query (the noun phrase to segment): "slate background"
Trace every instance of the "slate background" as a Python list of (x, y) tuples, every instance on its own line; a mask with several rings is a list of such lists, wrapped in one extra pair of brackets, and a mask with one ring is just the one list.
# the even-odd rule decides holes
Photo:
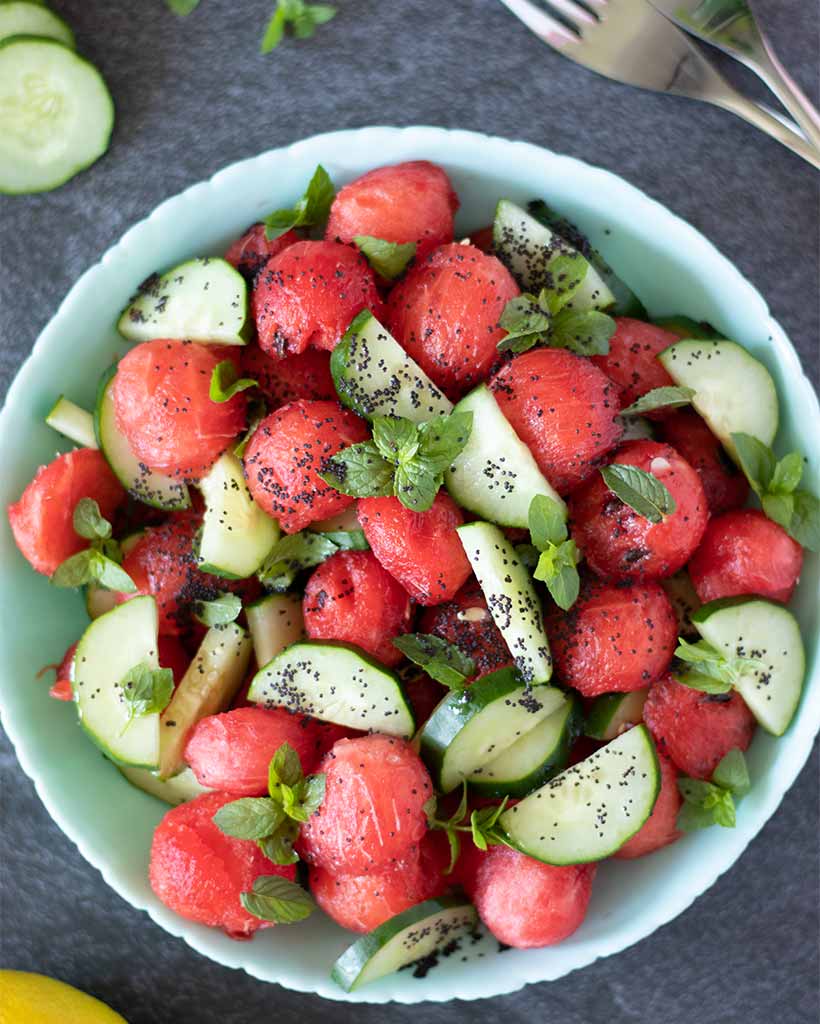
[[(289, 43), (265, 58), (256, 49), (271, 4), (266, 0), (206, 0), (190, 18), (177, 20), (159, 0), (55, 0), (53, 6), (76, 30), (79, 49), (101, 68), (116, 100), (117, 122), (111, 151), (98, 165), (50, 195), (0, 199), (0, 385), (2, 393), (72, 282), (132, 225), (162, 200), (233, 161), (316, 132), (371, 123), (431, 123), (523, 138), (613, 169), (699, 227), (761, 289), (816, 379), (818, 362), (819, 176), (789, 153), (727, 114), (680, 100), (642, 93), (595, 77), (545, 49), (494, 0), (339, 0), (340, 15), (311, 41)], [(818, 750), (777, 813), (733, 869), (681, 917), (632, 949), (559, 981), (493, 1000), (409, 1008), (333, 1005), (256, 981), (201, 958), (117, 897), (51, 822), (0, 734), (0, 965), (52, 974), (101, 997), (137, 1024), (281, 1021), (375, 1024), (390, 1021), (607, 1024), (664, 1020), (666, 1024), (799, 1024), (818, 1020)], [(758, 0), (756, 8), (787, 66), (818, 102), (819, 9), (803, 0)]]

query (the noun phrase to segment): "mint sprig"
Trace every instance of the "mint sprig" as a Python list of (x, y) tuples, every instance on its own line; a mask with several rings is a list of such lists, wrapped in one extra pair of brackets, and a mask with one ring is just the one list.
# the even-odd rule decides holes
[(747, 671), (754, 671), (763, 667), (762, 663), (752, 658), (735, 657), (730, 658), (707, 641), (702, 639), (694, 643), (689, 642), (683, 637), (679, 637), (675, 655), (680, 660), (693, 666), (692, 670), (676, 674), (678, 681), (693, 689), (712, 694), (728, 693), (737, 685), (742, 674)]
[(137, 589), (130, 577), (121, 567), (122, 553), (119, 544), (111, 538), (112, 526), (101, 514), (98, 503), (92, 499), (85, 497), (79, 500), (74, 508), (72, 520), (74, 530), (81, 537), (91, 542), (88, 547), (71, 556), (60, 564), (50, 578), (52, 584), (59, 587), (72, 588), (92, 584), (111, 590), (133, 594)]
[(375, 417), (372, 424), (373, 440), (354, 445), (325, 460), (320, 477), (341, 493), (357, 497), (396, 496), (405, 507), (421, 513), (430, 508), (443, 481), (443, 474), (467, 443), (472, 427), (472, 412), (462, 412), (434, 418), (421, 425), (400, 417)]
[(760, 499), (765, 515), (781, 526), (802, 546), (813, 551), (820, 551), (820, 502), (814, 494), (798, 488), (804, 472), (804, 461), (799, 452), (791, 452), (778, 461), (770, 448), (753, 436), (745, 433), (733, 433), (731, 437), (742, 469), (752, 488)]
[(509, 798), (505, 797), (500, 804), (473, 810), (468, 814), (466, 779), (463, 783), (461, 800), (456, 811), (449, 819), (441, 820), (437, 818), (436, 800), (433, 796), (424, 807), (427, 812), (429, 828), (445, 831), (450, 849), (450, 862), (444, 873), (451, 874), (460, 855), (462, 834), (469, 834), (475, 846), (484, 852), (492, 845), (510, 845), (507, 836), (498, 826), (498, 820), (505, 809)]
[(373, 236), (363, 235), (356, 235), (352, 240), (367, 259), (371, 267), (382, 277), (389, 280), (394, 280), (406, 269), (407, 265), (414, 256), (416, 251), (416, 243), (394, 243)]
[(651, 473), (630, 465), (614, 463), (601, 469), (601, 474), (607, 487), (623, 502), (644, 518), (653, 523), (660, 523), (666, 515), (673, 513), (676, 508), (676, 503), (665, 485)]
[(455, 645), (433, 634), (418, 633), (399, 636), (391, 642), (411, 661), (422, 668), (430, 677), (451, 689), (462, 689), (475, 671), (475, 663)]
[(194, 616), (199, 622), (208, 627), (212, 627), (224, 625), (234, 621), (242, 610), (242, 601), (238, 595), (228, 592), (222, 592), (215, 598), (208, 601), (199, 601), (194, 606)]
[(534, 578), (545, 583), (555, 603), (565, 611), (572, 607), (579, 595), (580, 585), (579, 575), (576, 567), (581, 558), (574, 541), (569, 539), (564, 514), (558, 502), (545, 495), (535, 495), (531, 501), (528, 512), (528, 523), (533, 547), (538, 551), (538, 560), (533, 572)]
[(254, 881), (251, 892), (241, 892), (240, 900), (244, 909), (257, 918), (279, 924), (293, 924), (305, 919), (312, 913), (316, 905), (311, 895), (298, 884), (278, 875), (258, 876)]
[(304, 530), (280, 539), (268, 555), (257, 575), (266, 588), (275, 592), (287, 591), (300, 573), (319, 565), (338, 552), (344, 550), (367, 550), (369, 546), (362, 530), (334, 531), (323, 533)]
[(166, 4), (172, 12), (181, 17), (186, 16), (194, 11), (198, 6), (201, 0), (166, 0)]
[(636, 416), (664, 408), (676, 408), (688, 405), (695, 394), (694, 389), (680, 386), (663, 386), (649, 391), (630, 405), (621, 410), (620, 416)]
[(750, 790), (750, 780), (744, 755), (738, 748), (734, 748), (717, 764), (711, 782), (682, 776), (678, 781), (678, 789), (684, 801), (677, 818), (677, 827), (682, 831), (691, 831), (717, 824), (728, 829), (736, 826), (736, 802)]
[(174, 686), (173, 672), (166, 668), (155, 668), (143, 662), (131, 668), (118, 683), (127, 712), (126, 729), (135, 718), (164, 711), (170, 701)]
[(240, 378), (233, 360), (225, 360), (218, 363), (214, 368), (212, 372), (209, 389), (209, 399), (216, 403), (225, 403), (242, 391), (258, 386), (259, 381), (249, 378)]
[(271, 213), (264, 221), (266, 239), (271, 240), (277, 238), (294, 227), (309, 227), (322, 224), (327, 220), (335, 195), (335, 188), (327, 172), (322, 166), (318, 165), (303, 195), (292, 208), (279, 209)]
[(277, 7), (267, 25), (260, 47), (262, 54), (267, 53), (279, 46), (288, 29), (295, 38), (303, 39), (311, 37), (319, 26), (331, 20), (337, 14), (337, 7), (323, 3), (308, 3), (303, 0), (278, 0)]
[(72, 523), (74, 531), (80, 536), (91, 541), (110, 539), (112, 532), (111, 523), (102, 516), (98, 503), (93, 499), (84, 496), (77, 503), (73, 512)]

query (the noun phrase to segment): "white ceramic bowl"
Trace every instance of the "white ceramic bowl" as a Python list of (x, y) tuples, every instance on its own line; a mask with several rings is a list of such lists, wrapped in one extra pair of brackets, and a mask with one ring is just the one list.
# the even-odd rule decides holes
[[(38, 464), (52, 458), (59, 441), (41, 420), (59, 391), (90, 404), (98, 372), (125, 349), (114, 328), (116, 316), (137, 283), (154, 271), (196, 254), (217, 253), (248, 224), (295, 199), (319, 161), (340, 184), (377, 165), (422, 157), (442, 164), (452, 177), (462, 202), (457, 228), (461, 234), (491, 222), (495, 199), (544, 197), (582, 227), (655, 315), (680, 313), (709, 321), (762, 359), (776, 377), (782, 404), (780, 448), (796, 447), (810, 457), (807, 484), (818, 490), (818, 401), (783, 330), (770, 316), (763, 298), (702, 235), (615, 175), (531, 145), (472, 133), (423, 127), (399, 129), (377, 127), (322, 135), (233, 165), (163, 204), (133, 229), (75, 284), (14, 381), (0, 420), (3, 505), (17, 498)], [(165, 810), (159, 802), (130, 787), (78, 730), (71, 709), (48, 698), (46, 685), (32, 680), (41, 663), (57, 660), (85, 626), (81, 597), (57, 590), (31, 572), (17, 551), (5, 520), (0, 532), (0, 599), (6, 630), (0, 653), (0, 691), (4, 724), (23, 766), (55, 821), (122, 897), (206, 956), (264, 980), (334, 999), (372, 1002), (471, 999), (511, 992), (530, 982), (552, 980), (639, 941), (676, 916), (729, 868), (774, 811), (806, 760), (820, 723), (820, 674), (817, 656), (817, 556), (809, 556), (795, 603), (807, 643), (809, 671), (803, 704), (788, 734), (780, 740), (758, 734), (748, 757), (754, 788), (741, 804), (736, 830), (705, 830), (641, 861), (605, 863), (599, 871), (587, 919), (576, 934), (556, 948), (498, 954), (490, 941), (443, 962), (422, 981), (405, 971), (347, 996), (329, 980), (329, 967), (351, 938), (320, 914), (295, 927), (270, 929), (244, 944), (174, 915), (154, 897), (147, 880), (151, 831)]]

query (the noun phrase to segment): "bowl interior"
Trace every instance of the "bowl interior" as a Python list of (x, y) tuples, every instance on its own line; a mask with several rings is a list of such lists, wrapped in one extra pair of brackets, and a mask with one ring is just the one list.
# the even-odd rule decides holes
[[(166, 203), (135, 228), (75, 285), (15, 382), (0, 421), (3, 504), (16, 499), (38, 465), (67, 447), (42, 421), (60, 391), (90, 408), (98, 372), (127, 350), (114, 328), (116, 316), (136, 285), (150, 273), (197, 254), (220, 253), (235, 235), (274, 208), (291, 204), (319, 161), (339, 184), (378, 164), (413, 158), (433, 159), (447, 167), (462, 201), (457, 230), (463, 235), (490, 222), (497, 197), (521, 200), (542, 196), (581, 226), (654, 315), (681, 313), (711, 322), (763, 360), (776, 378), (781, 400), (780, 452), (797, 448), (810, 457), (806, 484), (818, 488), (817, 401), (789, 343), (754, 289), (695, 231), (614, 175), (524, 144), (437, 129), (368, 129), (322, 136), (236, 165)], [(577, 934), (555, 949), (498, 953), (489, 938), (444, 961), (423, 980), (402, 972), (346, 998), (328, 979), (329, 966), (350, 940), (348, 935), (319, 914), (293, 931), (281, 927), (259, 933), (251, 943), (239, 943), (170, 914), (154, 897), (146, 880), (151, 833), (165, 806), (128, 785), (78, 729), (72, 710), (48, 698), (46, 681), (34, 679), (42, 663), (57, 661), (87, 623), (80, 595), (57, 590), (31, 571), (16, 549), (5, 521), (0, 531), (0, 602), (7, 625), (0, 653), (0, 693), (5, 726), (54, 819), (122, 896), (203, 953), (229, 966), (241, 966), (260, 978), (330, 997), (368, 1001), (472, 998), (512, 991), (528, 981), (552, 979), (638, 940), (682, 910), (734, 861), (775, 808), (807, 757), (820, 717), (820, 675), (817, 670), (817, 556), (808, 556), (794, 605), (807, 644), (809, 679), (798, 718), (781, 741), (759, 733), (748, 756), (754, 787), (741, 806), (736, 830), (711, 829), (641, 861), (603, 864), (599, 872), (588, 917)]]

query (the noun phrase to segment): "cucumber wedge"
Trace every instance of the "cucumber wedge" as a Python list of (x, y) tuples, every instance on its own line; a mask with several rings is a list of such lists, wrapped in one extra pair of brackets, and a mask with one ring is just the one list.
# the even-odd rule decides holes
[(805, 652), (798, 624), (793, 615), (782, 605), (759, 598), (730, 598), (714, 601), (702, 606), (691, 619), (703, 638), (731, 657), (749, 658), (761, 662), (760, 667), (742, 673), (736, 688), (762, 727), (775, 736), (781, 736), (791, 723), (800, 701), (805, 674)]
[(486, 385), (480, 385), (455, 406), (455, 412), (470, 411), (473, 415), (473, 427), (466, 445), (445, 474), (445, 484), (453, 499), (464, 508), (481, 517), (503, 526), (527, 528), (530, 502), (537, 493), (547, 495), (564, 508), (564, 503), (541, 472), (529, 449), (518, 437)]
[(416, 423), (422, 423), (436, 416), (449, 414), (452, 410), (452, 404), (426, 374), (373, 315), (364, 309), (351, 323), (342, 339), (334, 349), (331, 358), (331, 372), (340, 401), (369, 421), (378, 416), (404, 417)]
[(254, 326), (248, 311), (247, 285), (243, 277), (225, 260), (213, 257), (191, 259), (173, 268), (161, 276), (153, 275), (144, 283), (118, 319), (118, 330), (129, 341), (140, 342), (157, 338), (182, 339), (221, 345), (245, 345)]
[(279, 525), (254, 502), (246, 485), (242, 463), (231, 451), (226, 451), (197, 485), (205, 501), (205, 510), (197, 547), (198, 564), (202, 571), (227, 578), (242, 579), (253, 575), (259, 568), (279, 537)]
[(444, 793), (452, 791), (464, 780), (492, 762), (561, 707), (565, 699), (562, 691), (551, 687), (533, 687), (523, 683), (515, 669), (504, 668), (480, 678), (464, 689), (450, 691), (436, 707), (420, 733), (420, 752), (439, 790)]
[(235, 623), (209, 628), (183, 678), (176, 688), (171, 700), (162, 717), (160, 754), (158, 776), (164, 780), (176, 775), (184, 769), (183, 751), (189, 731), (201, 718), (221, 712), (229, 706), (244, 680), (250, 659), (252, 645), (247, 632)]
[(186, 768), (178, 774), (166, 780), (161, 779), (157, 774), (146, 769), (129, 766), (118, 766), (122, 775), (134, 786), (172, 806), (186, 802), (213, 790), (199, 783), (191, 768)]
[(459, 527), (457, 532), (486, 599), (488, 608), (512, 655), (522, 679), (528, 683), (546, 683), (552, 675), (552, 660), (543, 621), (541, 605), (529, 573), (519, 560), (514, 548), (498, 527), (486, 522), (474, 522)]
[(39, 36), (15, 35), (0, 43), (0, 193), (18, 194), (39, 192), (54, 189), (97, 160), (107, 150), (114, 121), (114, 107), (108, 88), (96, 68), (60, 42)]
[(245, 611), (253, 645), (257, 666), (265, 666), (277, 655), (290, 646), (305, 638), (301, 596), (294, 594), (284, 593), (269, 595), (245, 607)]
[(93, 415), (68, 399), (61, 395), (45, 418), (47, 425), (80, 446), (94, 448), (98, 448), (94, 427), (94, 419)]
[(653, 743), (646, 726), (640, 725), (622, 734), (590, 757), (570, 767), (501, 815), (499, 823), (513, 846), (537, 860), (556, 865), (576, 864), (601, 860), (611, 855), (636, 833), (651, 814), (660, 788), (660, 768)]
[(72, 686), (80, 723), (106, 755), (117, 762), (155, 769), (159, 761), (160, 741), (160, 715), (156, 713), (137, 717), (130, 721), (119, 683), (132, 668), (141, 663), (158, 668), (157, 634), (158, 617), (155, 599), (151, 596), (141, 596), (132, 599), (94, 620), (80, 638), (75, 656)]
[[(551, 282), (549, 267), (554, 258), (561, 254), (574, 254), (578, 251), (549, 228), (511, 201), (502, 199), (497, 205), (493, 229), (493, 241), (495, 254), (507, 267), (525, 291), (536, 293)], [(588, 268), (581, 286), (566, 307), (579, 312), (593, 309), (602, 310), (610, 307), (616, 302), (613, 293), (592, 264), (588, 263)]]
[(648, 687), (627, 693), (614, 693), (602, 695), (594, 700), (587, 714), (584, 729), (585, 736), (604, 741), (612, 741), (627, 728), (641, 723), (643, 719), (643, 709), (648, 693)]
[(443, 896), (416, 905), (386, 921), (370, 933), (361, 937), (338, 958), (333, 967), (331, 977), (344, 991), (349, 992), (429, 956), (455, 939), (474, 930), (479, 922), (473, 905), (457, 896)]
[(679, 315), (653, 320), (654, 324), (672, 333), (676, 334), (682, 339), (718, 339), (721, 335), (706, 322), (698, 322), (686, 316)]
[(778, 398), (774, 382), (767, 368), (739, 344), (726, 340), (689, 339), (674, 343), (657, 357), (676, 384), (694, 389), (692, 404), (732, 457), (737, 460), (731, 433), (747, 433), (770, 447), (777, 432), (779, 416)]
[(99, 386), (94, 417), (94, 425), (97, 442), (112, 470), (126, 490), (136, 499), (151, 506), (168, 510), (180, 510), (190, 507), (190, 496), (185, 483), (172, 477), (150, 471), (132, 452), (126, 439), (117, 426), (113, 397), (113, 386), (116, 370), (116, 365), (104, 374)]
[(413, 735), (415, 723), (411, 709), (397, 676), (382, 665), (356, 648), (345, 644), (309, 641), (291, 645), (256, 673), (248, 694), (248, 701), (272, 707), (283, 706), (292, 711), (355, 729), (409, 738)]
[[(574, 695), (564, 694), (562, 704), (542, 721), (489, 763), (470, 774), (468, 780), (471, 790), (483, 797), (498, 798), (506, 796), (521, 798), (541, 786), (565, 768), (572, 744), (580, 732), (581, 721), (580, 702)], [(542, 700), (543, 688), (534, 691), (538, 699)]]
[(15, 36), (34, 36), (52, 39), (73, 50), (75, 46), (74, 34), (66, 22), (46, 7), (38, 3), (24, 2), (0, 2), (0, 42)]

